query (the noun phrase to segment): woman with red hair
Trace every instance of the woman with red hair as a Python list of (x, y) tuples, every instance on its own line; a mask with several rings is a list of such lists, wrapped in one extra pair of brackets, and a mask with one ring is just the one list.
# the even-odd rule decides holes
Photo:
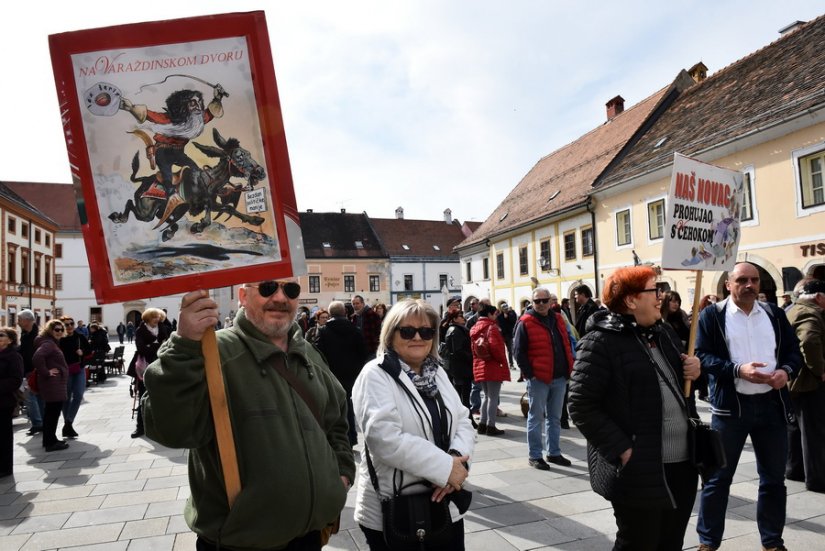
[(681, 550), (697, 489), (698, 474), (689, 457), (689, 418), (696, 417), (694, 402), (685, 399), (681, 390), (685, 379), (695, 380), (700, 374), (700, 360), (684, 355), (681, 341), (672, 328), (661, 322), (662, 291), (656, 284), (656, 272), (646, 265), (617, 269), (606, 281), (602, 298), (607, 310), (596, 311), (591, 318), (592, 330), (580, 340), (569, 393), (570, 416), (588, 442), (588, 463), (592, 489), (612, 503), (618, 529), (614, 550)]

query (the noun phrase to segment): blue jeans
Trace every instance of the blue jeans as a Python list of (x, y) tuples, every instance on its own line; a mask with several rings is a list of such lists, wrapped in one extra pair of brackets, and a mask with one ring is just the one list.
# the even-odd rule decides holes
[(713, 416), (711, 426), (720, 431), (727, 459), (727, 466), (720, 470), (707, 480), (701, 494), (697, 529), (700, 543), (719, 548), (724, 533), (725, 517), (731, 483), (746, 439), (750, 435), (757, 462), (757, 470), (760, 478), (757, 503), (757, 522), (763, 546), (769, 548), (783, 545), (783, 532), (786, 514), (786, 488), (784, 482), (784, 474), (788, 448), (787, 429), (783, 409), (775, 391), (760, 395), (737, 395), (742, 408), (741, 418)]
[(33, 427), (43, 427), (43, 414), (45, 405), (39, 395), (28, 390), (26, 398), (27, 413)]
[(85, 369), (81, 369), (79, 373), (68, 376), (67, 387), (67, 398), (63, 403), (62, 414), (63, 412), (64, 422), (73, 423), (81, 404), (86, 387)]
[(547, 384), (535, 378), (528, 380), (527, 385), (529, 404), (527, 423), (527, 438), (529, 455), (529, 459), (538, 459), (542, 457), (542, 419), (545, 427), (547, 455), (556, 456), (561, 455), (560, 444), (560, 419), (566, 384), (566, 377), (560, 377)]
[(470, 407), (471, 411), (480, 410), (481, 404), (482, 403), (481, 392), (482, 388), (480, 383), (473, 381), (472, 384), (470, 394)]

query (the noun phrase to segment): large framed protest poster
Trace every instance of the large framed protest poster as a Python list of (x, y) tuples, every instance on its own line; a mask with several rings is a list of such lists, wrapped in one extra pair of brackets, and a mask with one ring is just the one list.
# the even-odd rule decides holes
[(97, 302), (109, 303), (300, 274), (306, 270), (285, 134), (264, 12), (250, 12), (143, 23), (65, 33), (48, 37), (67, 147)]
[(732, 269), (736, 261), (739, 242), (741, 236), (740, 219), (744, 190), (743, 173), (709, 164), (675, 153), (670, 190), (667, 203), (667, 213), (661, 267), (669, 269), (727, 271)]

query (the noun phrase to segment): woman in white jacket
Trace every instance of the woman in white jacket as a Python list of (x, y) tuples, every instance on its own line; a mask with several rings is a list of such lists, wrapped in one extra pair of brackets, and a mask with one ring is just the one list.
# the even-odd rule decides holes
[[(364, 367), (354, 385), (353, 398), (356, 422), (364, 435), (365, 443), (376, 473), (381, 497), (377, 496), (369, 475), (366, 457), (360, 461), (356, 504), (354, 516), (364, 532), (371, 551), (390, 550), (383, 537), (381, 500), (392, 496), (394, 476), (397, 484), (403, 472), (403, 486), (419, 481), (426, 484), (436, 501), (449, 499), (454, 541), (439, 547), (427, 547), (428, 550), (460, 551), (464, 549), (464, 529), (462, 516), (456, 504), (463, 501), (461, 509), (466, 511), (469, 499), (460, 500), (456, 496), (468, 497), (466, 492), (459, 493), (468, 474), (469, 461), (474, 449), (474, 431), (466, 408), (437, 360), (439, 316), (431, 306), (421, 300), (405, 300), (394, 305), (384, 319), (376, 358)], [(423, 491), (425, 485), (416, 485)]]

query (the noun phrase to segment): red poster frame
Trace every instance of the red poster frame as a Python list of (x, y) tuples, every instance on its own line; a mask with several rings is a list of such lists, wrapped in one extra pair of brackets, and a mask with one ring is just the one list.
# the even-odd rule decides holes
[[(123, 25), (51, 35), (49, 41), (56, 86), (84, 239), (97, 301), (101, 304), (182, 293), (197, 289), (217, 288), (247, 282), (299, 275), (304, 269), (303, 245), (298, 228), (299, 220), (274, 68), (264, 11), (226, 14)], [(220, 38), (242, 38), (246, 41), (264, 156), (267, 169), (267, 178), (281, 259), (249, 266), (241, 266), (177, 275), (159, 280), (115, 284), (104, 234), (107, 230), (102, 223), (89, 156), (71, 55), (104, 50), (143, 48), (166, 45), (176, 45)]]

